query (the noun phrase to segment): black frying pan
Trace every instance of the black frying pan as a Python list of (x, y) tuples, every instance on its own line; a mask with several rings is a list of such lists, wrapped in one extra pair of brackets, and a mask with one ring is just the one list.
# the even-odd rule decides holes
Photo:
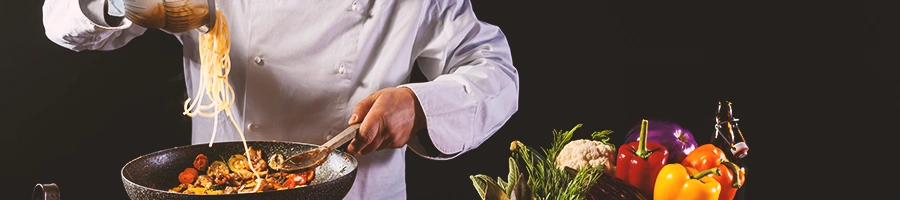
[[(357, 159), (345, 152), (336, 150), (330, 154), (326, 162), (317, 168), (314, 180), (307, 187), (256, 193), (209, 195), (184, 194), (168, 192), (168, 190), (180, 184), (177, 178), (178, 174), (186, 168), (193, 166), (193, 160), (200, 153), (206, 155), (211, 163), (215, 160), (220, 160), (220, 156), (227, 159), (234, 154), (243, 154), (245, 150), (241, 141), (215, 143), (210, 148), (208, 144), (201, 144), (171, 148), (141, 156), (127, 163), (121, 170), (121, 175), (125, 190), (131, 199), (209, 199), (213, 200), (238, 199), (341, 199), (346, 196), (354, 182), (357, 171)], [(267, 158), (274, 153), (280, 153), (286, 157), (318, 147), (318, 145), (292, 142), (258, 141), (248, 141), (247, 144), (255, 149), (262, 151), (262, 157)], [(150, 188), (151, 184), (156, 188)]]

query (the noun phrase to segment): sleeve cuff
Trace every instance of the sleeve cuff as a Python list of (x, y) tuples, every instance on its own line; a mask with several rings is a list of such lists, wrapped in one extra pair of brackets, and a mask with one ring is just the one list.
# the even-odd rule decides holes
[[(128, 28), (132, 24), (129, 20), (119, 17), (109, 16), (105, 10), (105, 7), (108, 5), (106, 0), (78, 0), (79, 7), (86, 18), (96, 27), (100, 29), (113, 30), (120, 30)], [(116, 24), (111, 24), (107, 22), (115, 23)], [(111, 20), (106, 20), (109, 18)]]
[[(409, 88), (415, 93), (425, 114), (428, 125), (426, 129), (417, 134), (417, 138), (411, 139), (408, 144), (411, 150), (423, 157), (436, 160), (447, 160), (458, 156), (466, 150), (466, 145), (472, 138), (471, 120), (475, 119), (475, 101), (470, 95), (465, 92), (464, 86), (459, 84), (454, 81), (433, 81), (425, 83), (414, 83), (397, 86)], [(431, 143), (437, 152), (429, 152), (426, 147)], [(451, 105), (443, 103), (448, 101), (455, 102)]]
[(427, 130), (423, 130), (418, 133), (412, 138), (410, 140), (407, 145), (409, 149), (418, 155), (422, 157), (434, 160), (449, 160), (456, 157), (462, 153), (460, 152), (449, 154), (445, 154), (436, 148), (434, 144), (429, 135)]

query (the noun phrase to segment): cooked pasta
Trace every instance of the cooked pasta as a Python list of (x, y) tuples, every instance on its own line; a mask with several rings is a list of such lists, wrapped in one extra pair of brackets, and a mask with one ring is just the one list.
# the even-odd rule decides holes
[[(213, 118), (213, 131), (209, 146), (212, 146), (215, 139), (218, 127), (218, 117), (223, 111), (230, 120), (239, 134), (243, 143), (247, 157), (250, 157), (250, 152), (243, 132), (240, 125), (235, 119), (230, 109), (234, 102), (234, 88), (230, 85), (228, 77), (231, 70), (230, 49), (230, 35), (226, 18), (223, 12), (216, 10), (216, 24), (206, 33), (200, 34), (199, 39), (199, 51), (201, 59), (200, 79), (198, 89), (194, 98), (189, 98), (185, 101), (184, 110), (184, 114), (190, 117), (200, 116)], [(257, 170), (251, 168), (258, 179), (261, 179)], [(204, 98), (208, 98), (211, 102), (207, 104), (202, 103)]]

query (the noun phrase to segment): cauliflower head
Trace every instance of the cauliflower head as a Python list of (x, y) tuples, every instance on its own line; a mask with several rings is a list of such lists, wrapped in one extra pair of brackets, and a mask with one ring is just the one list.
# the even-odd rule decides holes
[(612, 145), (608, 145), (600, 141), (581, 139), (568, 142), (559, 153), (556, 160), (556, 164), (558, 168), (563, 169), (567, 167), (578, 170), (585, 166), (596, 167), (600, 165), (606, 165), (604, 173), (614, 173), (615, 167), (612, 162), (615, 158), (616, 150)]

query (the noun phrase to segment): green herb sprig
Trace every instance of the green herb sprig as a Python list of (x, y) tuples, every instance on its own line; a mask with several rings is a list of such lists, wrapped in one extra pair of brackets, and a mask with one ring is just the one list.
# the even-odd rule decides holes
[[(578, 170), (567, 168), (562, 169), (556, 166), (556, 159), (559, 153), (571, 140), (575, 131), (583, 125), (579, 123), (569, 131), (561, 131), (553, 130), (553, 140), (549, 148), (540, 148), (540, 151), (528, 146), (517, 140), (512, 142), (510, 148), (512, 154), (509, 159), (510, 171), (505, 181), (500, 176), (495, 179), (482, 174), (470, 176), (480, 196), (485, 200), (577, 200), (586, 199), (587, 193), (604, 172), (605, 166), (601, 165), (596, 167), (584, 167)], [(608, 144), (610, 129), (591, 134), (593, 139)], [(523, 168), (527, 177), (519, 171)], [(520, 168), (519, 160), (524, 167)], [(531, 195), (522, 195), (526, 193)]]
[(604, 131), (595, 132), (591, 135), (593, 140), (600, 141), (605, 144), (608, 145), (610, 145), (613, 149), (617, 149), (616, 145), (609, 142), (609, 140), (612, 139), (608, 136), (610, 135), (614, 132), (611, 130), (602, 130)]
[(549, 149), (542, 148), (543, 152), (539, 152), (529, 147), (518, 141), (513, 142), (517, 147), (513, 153), (513, 157), (524, 160), (528, 177), (528, 184), (537, 198), (546, 200), (561, 199), (584, 199), (590, 188), (602, 174), (604, 166), (593, 167), (585, 167), (577, 171), (570, 169), (561, 169), (556, 166), (556, 159), (559, 153), (568, 142), (570, 142), (574, 133), (577, 129), (582, 127), (582, 124), (578, 124), (569, 131), (553, 131), (553, 140)]

